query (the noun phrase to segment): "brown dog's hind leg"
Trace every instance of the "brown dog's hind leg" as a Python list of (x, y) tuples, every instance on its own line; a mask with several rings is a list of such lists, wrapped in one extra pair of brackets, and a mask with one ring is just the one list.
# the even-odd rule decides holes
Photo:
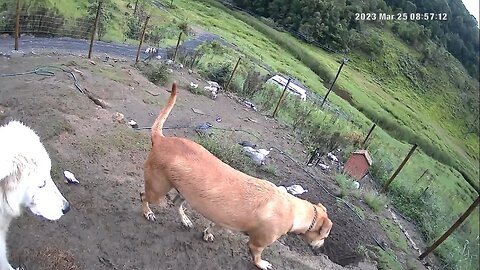
[(174, 199), (174, 204), (177, 209), (181, 219), (182, 224), (186, 227), (189, 228), (193, 228), (193, 224), (192, 222), (186, 214), (184, 209), (185, 199), (179, 194), (178, 193)]
[(157, 175), (153, 175), (149, 172), (152, 171), (147, 169), (144, 171), (145, 185), (145, 192), (140, 193), (142, 205), (143, 214), (147, 220), (153, 221), (157, 220), (153, 212), (149, 207), (149, 203), (158, 204), (162, 201), (160, 200), (165, 197), (167, 193), (171, 190), (172, 186), (168, 181), (168, 180), (163, 177)]
[(213, 242), (214, 238), (213, 232), (218, 232), (222, 227), (212, 222), (211, 222), (209, 226), (203, 231), (203, 240), (207, 241), (208, 242)]
[(248, 244), (252, 258), (254, 262), (257, 267), (263, 270), (268, 270), (273, 269), (273, 268), (272, 264), (267, 261), (261, 259), (261, 255), (264, 249), (269, 245), (273, 243), (276, 239), (268, 239), (265, 235), (257, 234), (259, 235), (253, 234), (251, 234), (250, 237)]

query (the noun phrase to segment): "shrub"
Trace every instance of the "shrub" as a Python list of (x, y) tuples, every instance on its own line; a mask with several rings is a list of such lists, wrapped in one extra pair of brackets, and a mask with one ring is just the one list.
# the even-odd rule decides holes
[(380, 223), (387, 236), (393, 244), (395, 246), (401, 250), (405, 252), (407, 252), (408, 246), (406, 239), (404, 235), (400, 229), (398, 225), (388, 219), (381, 219)]
[(396, 258), (396, 256), (390, 252), (385, 251), (379, 247), (377, 246), (369, 246), (368, 245), (366, 255), (378, 263), (378, 269), (381, 270), (403, 270), (403, 268)]
[(371, 191), (368, 191), (363, 194), (363, 198), (366, 204), (376, 213), (380, 212), (383, 208), (384, 209), (387, 202), (387, 198), (385, 195), (369, 190)]
[(141, 23), (138, 19), (138, 18), (132, 16), (127, 19), (127, 27), (125, 32), (124, 33), (127, 38), (133, 39), (137, 39), (140, 37), (141, 27)]
[(344, 174), (338, 174), (335, 176), (335, 180), (340, 189), (340, 193), (339, 196), (343, 198), (349, 195), (352, 195), (356, 197), (359, 195), (359, 191), (354, 186), (353, 181), (349, 177)]
[(220, 85), (224, 85), (228, 79), (232, 71), (230, 63), (219, 63), (217, 64), (208, 64), (207, 67), (199, 70), (199, 74), (203, 77), (216, 82), (220, 84)]
[(196, 140), (199, 144), (206, 148), (207, 150), (225, 163), (236, 169), (241, 171), (245, 173), (250, 173), (257, 166), (247, 156), (243, 154), (240, 145), (234, 144), (229, 145), (225, 143), (225, 139), (218, 136), (214, 134), (210, 136), (201, 135)]
[(168, 82), (170, 77), (170, 73), (167, 70), (167, 65), (166, 65), (162, 63), (158, 64), (159, 63), (153, 63), (148, 62), (148, 63), (139, 64), (138, 67), (141, 72), (147, 77), (147, 79), (156, 85), (164, 85)]
[(240, 95), (251, 98), (252, 97), (259, 91), (261, 90), (262, 84), (265, 82), (264, 77), (262, 77), (260, 73), (252, 69), (247, 73)]

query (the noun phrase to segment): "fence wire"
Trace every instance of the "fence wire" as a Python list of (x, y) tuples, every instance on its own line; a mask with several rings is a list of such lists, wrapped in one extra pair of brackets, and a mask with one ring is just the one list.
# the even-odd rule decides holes
[[(93, 22), (88, 19), (71, 19), (46, 15), (36, 14), (21, 13), (19, 17), (19, 31), (21, 35), (31, 35), (39, 37), (67, 37), (81, 39), (86, 39), (90, 38), (93, 28)], [(0, 13), (0, 34), (13, 34), (15, 31), (15, 14)]]

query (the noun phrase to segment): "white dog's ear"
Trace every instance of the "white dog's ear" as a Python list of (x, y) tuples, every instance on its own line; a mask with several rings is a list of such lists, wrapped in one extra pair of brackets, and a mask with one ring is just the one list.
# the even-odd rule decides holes
[(7, 153), (7, 155), (0, 155), (0, 182), (6, 181), (8, 176), (10, 176), (14, 175), (18, 173), (18, 165), (14, 157), (10, 157)]

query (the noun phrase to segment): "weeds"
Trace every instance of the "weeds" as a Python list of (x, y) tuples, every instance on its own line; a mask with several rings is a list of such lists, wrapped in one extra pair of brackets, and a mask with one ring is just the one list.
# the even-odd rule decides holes
[(194, 85), (190, 84), (189, 83), (186, 87), (187, 90), (192, 93), (196, 95), (204, 94), (207, 92), (203, 90), (197, 85), (196, 84), (196, 88)]
[(344, 174), (338, 174), (335, 176), (335, 180), (340, 189), (340, 192), (339, 197), (343, 198), (350, 195), (356, 197), (358, 197), (360, 194), (358, 189), (356, 189), (352, 180)]
[(220, 85), (224, 85), (228, 79), (231, 73), (232, 68), (231, 67), (230, 63), (223, 63), (215, 65), (211, 64), (210, 64), (205, 68), (203, 68), (199, 70), (199, 74), (203, 77), (216, 82), (220, 84)]
[(366, 255), (371, 259), (377, 262), (379, 264), (377, 265), (379, 270), (403, 270), (402, 266), (397, 260), (395, 255), (390, 252), (385, 251), (380, 248), (381, 247), (375, 246), (368, 246), (366, 249)]
[(387, 198), (385, 195), (369, 190), (371, 191), (367, 191), (363, 194), (363, 198), (365, 202), (375, 213), (379, 213), (382, 209), (384, 209), (387, 202)]
[(203, 135), (198, 137), (195, 141), (208, 150), (211, 153), (224, 162), (232, 167), (245, 173), (251, 173), (252, 170), (255, 170), (256, 165), (247, 156), (242, 153), (241, 147), (237, 144), (226, 144), (223, 139), (220, 139), (217, 135), (213, 134), (211, 136), (207, 136)]
[(167, 70), (167, 65), (160, 63), (161, 64), (147, 62), (149, 63), (141, 63), (137, 66), (140, 71), (145, 75), (147, 79), (156, 85), (164, 86), (169, 80), (170, 78), (170, 74)]
[(387, 236), (394, 245), (399, 249), (407, 253), (408, 245), (405, 238), (405, 237), (398, 226), (398, 225), (387, 219), (381, 219), (380, 223), (384, 231), (386, 232)]

